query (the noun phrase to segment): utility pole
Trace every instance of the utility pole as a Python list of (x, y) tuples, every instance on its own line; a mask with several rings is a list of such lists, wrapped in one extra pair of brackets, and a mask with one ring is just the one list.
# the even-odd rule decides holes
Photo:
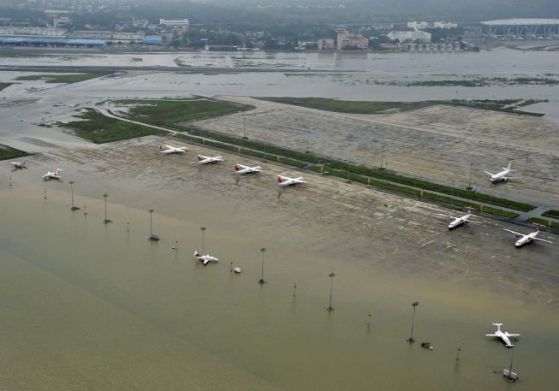
[(333, 272), (329, 274), (330, 280), (331, 278), (330, 288), (329, 305), (327, 309), (330, 312), (334, 311), (334, 308), (332, 304), (333, 300), (333, 291), (334, 277), (337, 275)]
[(148, 239), (151, 241), (158, 241), (160, 240), (159, 236), (154, 233), (153, 230), (153, 215), (154, 209), (150, 209), (149, 211), (150, 215), (150, 235)]
[(418, 303), (420, 302), (416, 301), (411, 304), (413, 308), (412, 317), (411, 330), (410, 337), (406, 340), (411, 344), (415, 342), (414, 333), (414, 325), (415, 319), (416, 307), (420, 304)]
[(264, 276), (264, 253), (266, 252), (266, 248), (262, 248), (260, 249), (261, 255), (261, 277), (259, 281), (260, 284), (264, 284), (265, 283)]
[(73, 180), (69, 182), (71, 189), (71, 211), (79, 210), (80, 208), (76, 206), (75, 206), (74, 202), (74, 198), (73, 185), (75, 183)]
[(108, 194), (106, 193), (103, 194), (104, 202), (104, 223), (107, 224), (113, 222), (108, 218), (107, 213), (107, 202)]
[(243, 137), (241, 138), (245, 139), (249, 139), (248, 138), (246, 134), (246, 117), (243, 117)]

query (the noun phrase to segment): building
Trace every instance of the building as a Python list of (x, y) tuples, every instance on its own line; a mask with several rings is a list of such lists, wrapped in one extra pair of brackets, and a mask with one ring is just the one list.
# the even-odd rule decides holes
[(481, 21), (482, 33), (487, 35), (499, 37), (527, 37), (531, 38), (540, 37), (550, 37), (559, 35), (559, 19), (506, 19), (502, 20)]
[(351, 49), (364, 50), (368, 48), (369, 39), (359, 34), (350, 34), (345, 27), (336, 27), (335, 31), (337, 32), (336, 50), (346, 50)]
[(429, 23), (424, 21), (420, 22), (414, 21), (410, 22), (408, 22), (407, 25), (408, 28), (411, 28), (417, 31), (419, 30), (426, 29), (429, 27)]
[(142, 44), (146, 45), (150, 45), (159, 46), (163, 45), (163, 40), (161, 36), (151, 35), (147, 36), (145, 36), (142, 41)]
[(188, 30), (189, 26), (189, 19), (165, 19), (161, 18), (159, 23), (162, 27), (163, 26), (175, 28), (179, 28), (184, 30)]
[(458, 24), (449, 22), (440, 21), (438, 22), (434, 22), (433, 24), (433, 28), (444, 29), (450, 29), (457, 28), (458, 26)]
[(431, 43), (431, 33), (420, 31), (392, 31), (387, 34), (387, 38), (394, 42), (397, 41), (401, 43), (408, 42), (412, 42)]
[(319, 39), (317, 42), (317, 49), (320, 50), (335, 50), (336, 48), (336, 43), (334, 39), (330, 39), (326, 38), (327, 39)]

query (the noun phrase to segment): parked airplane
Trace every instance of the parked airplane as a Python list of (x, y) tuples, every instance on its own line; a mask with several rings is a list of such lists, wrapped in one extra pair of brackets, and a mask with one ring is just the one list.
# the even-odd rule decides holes
[(507, 180), (512, 178), (512, 177), (508, 175), (514, 170), (511, 169), (511, 165), (512, 161), (509, 161), (509, 163), (507, 167), (503, 167), (503, 171), (501, 171), (495, 174), (488, 172), (489, 171), (484, 171), (484, 172), (491, 177), (489, 179), (491, 183), (497, 183), (501, 181), (502, 181), (506, 182)]
[(223, 161), (223, 158), (220, 156), (213, 156), (213, 157), (202, 155), (197, 155), (197, 159), (199, 164), (211, 164), (221, 162)]
[(277, 180), (278, 185), (283, 187), (292, 186), (299, 184), (301, 184), (306, 183), (303, 178), (303, 177), (292, 178), (284, 176), (278, 175)]
[(240, 164), (236, 164), (234, 168), (235, 168), (235, 172), (238, 174), (245, 174), (260, 173), (263, 171), (261, 166), (248, 166)]
[(194, 256), (199, 260), (205, 265), (206, 265), (210, 262), (217, 262), (220, 260), (219, 259), (215, 257), (208, 254), (205, 255), (201, 253), (196, 250), (194, 253)]
[(471, 208), (467, 208), (468, 213), (460, 217), (451, 217), (451, 220), (448, 225), (448, 229), (451, 230), (466, 223), (468, 223), (472, 215), (472, 210)]
[(55, 172), (51, 172), (49, 171), (41, 177), (46, 181), (54, 179), (55, 180), (61, 180), (62, 176), (61, 178), (60, 172), (63, 171), (62, 169), (58, 168), (57, 169)]
[(507, 229), (504, 229), (504, 230), (513, 234), (518, 238), (515, 243), (515, 246), (518, 248), (530, 243), (534, 241), (534, 240), (539, 241), (541, 241), (549, 243), (554, 243), (550, 241), (543, 239), (537, 237), (540, 231), (539, 228), (537, 230), (532, 232), (528, 234), (524, 234)]
[(25, 169), (27, 168), (26, 163), (25, 161), (14, 161), (10, 163), (12, 166), (14, 171), (15, 170), (21, 169)]
[(170, 145), (164, 144), (166, 145), (160, 145), (160, 152), (164, 154), (185, 154), (188, 149), (188, 148), (184, 146), (180, 147), (174, 147)]
[(510, 333), (501, 330), (502, 323), (493, 323), (493, 325), (497, 327), (497, 329), (494, 333), (490, 334), (486, 334), (487, 337), (492, 337), (500, 339), (505, 345), (505, 347), (510, 348), (514, 346), (511, 342), (511, 338), (515, 339), (521, 335), (519, 334)]

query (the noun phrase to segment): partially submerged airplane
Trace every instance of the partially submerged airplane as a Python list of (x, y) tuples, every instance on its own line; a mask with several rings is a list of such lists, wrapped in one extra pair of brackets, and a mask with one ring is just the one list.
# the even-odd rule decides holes
[(160, 152), (164, 154), (185, 154), (188, 149), (188, 148), (184, 146), (180, 147), (174, 147), (170, 145), (164, 144), (166, 145), (160, 145)]
[(211, 164), (221, 162), (224, 160), (221, 156), (217, 155), (218, 156), (213, 156), (197, 155), (197, 159), (199, 164)]
[(493, 325), (497, 327), (497, 329), (494, 333), (490, 334), (486, 334), (487, 337), (492, 337), (500, 339), (504, 344), (506, 348), (511, 348), (514, 346), (511, 342), (511, 338), (515, 339), (520, 336), (520, 334), (510, 333), (501, 330), (502, 323), (493, 323)]
[(236, 164), (234, 167), (236, 173), (241, 175), (246, 174), (261, 173), (263, 170), (261, 166), (248, 166), (241, 164)]
[(216, 257), (212, 256), (208, 254), (205, 254), (205, 255), (201, 253), (196, 250), (194, 253), (194, 256), (205, 265), (206, 265), (210, 262), (217, 262), (220, 260)]
[(306, 183), (302, 177), (293, 178), (285, 176), (279, 175), (278, 174), (277, 181), (278, 185), (282, 187), (294, 186), (294, 185)]
[(26, 169), (27, 168), (26, 163), (25, 161), (14, 161), (10, 163), (13, 168), (13, 170), (24, 169)]
[(505, 182), (509, 179), (514, 178), (508, 175), (513, 171), (511, 168), (512, 161), (509, 161), (509, 163), (507, 167), (503, 167), (503, 170), (495, 174), (492, 173), (487, 171), (483, 171), (491, 177), (489, 179), (491, 183), (497, 183), (501, 181)]
[(531, 243), (535, 240), (536, 241), (540, 241), (550, 243), (554, 243), (550, 241), (543, 239), (537, 237), (540, 231), (538, 226), (538, 229), (528, 234), (525, 234), (513, 231), (508, 229), (504, 229), (504, 230), (513, 234), (518, 238), (515, 243), (515, 246), (518, 248), (523, 246), (524, 245)]
[(473, 213), (471, 208), (467, 208), (468, 213), (460, 217), (451, 217), (451, 220), (448, 225), (448, 229), (451, 230), (466, 223), (468, 223)]
[(55, 172), (51, 172), (49, 171), (41, 177), (44, 181), (55, 180), (61, 180), (62, 178), (60, 174), (61, 171), (63, 171), (62, 169), (58, 168), (57, 169)]

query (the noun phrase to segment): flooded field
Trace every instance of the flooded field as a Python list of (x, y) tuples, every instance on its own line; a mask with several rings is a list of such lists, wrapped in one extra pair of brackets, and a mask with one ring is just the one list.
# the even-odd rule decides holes
[[(235, 181), (230, 169), (236, 157), (227, 154), (222, 166), (198, 167), (192, 160), (194, 153), (211, 152), (193, 146), (186, 156), (162, 156), (156, 153), (160, 138), (120, 143), (94, 150), (63, 151), (31, 159), (30, 169), (13, 174), (11, 190), (4, 167), (0, 172), (1, 293), (3, 310), (0, 314), (3, 365), (0, 385), (10, 389), (36, 388), (62, 390), (88, 385), (95, 389), (205, 388), (222, 389), (338, 389), (342, 388), (402, 390), (418, 387), (429, 389), (506, 389), (510, 388), (495, 371), (507, 366), (511, 351), (484, 337), (496, 320), (523, 336), (515, 348), (515, 366), (523, 380), (514, 387), (521, 389), (555, 390), (557, 382), (551, 346), (558, 344), (556, 247), (544, 244), (515, 250), (511, 238), (492, 220), (448, 233), (445, 210), (307, 173), (308, 186), (283, 191), (279, 197), (272, 179), (283, 168), (265, 164), (265, 175)], [(200, 226), (206, 226), (205, 249), (222, 260), (205, 268), (190, 255), (201, 246)], [(65, 182), (41, 184), (38, 178), (48, 167), (63, 166)], [(419, 300), (415, 331), (418, 343), (408, 346), (412, 301)], [(162, 241), (149, 243), (149, 208), (155, 208), (154, 226)], [(76, 201), (83, 209), (70, 213), (69, 179), (75, 179)], [(333, 313), (328, 313), (329, 273), (335, 271)], [(109, 194), (108, 215), (114, 223), (103, 225), (103, 191)], [(265, 285), (260, 286), (260, 248), (265, 246)], [(240, 276), (229, 272), (229, 261), (244, 269)], [(432, 342), (435, 351), (421, 349), (418, 342)], [(465, 344), (460, 361), (456, 364), (456, 347)]]

